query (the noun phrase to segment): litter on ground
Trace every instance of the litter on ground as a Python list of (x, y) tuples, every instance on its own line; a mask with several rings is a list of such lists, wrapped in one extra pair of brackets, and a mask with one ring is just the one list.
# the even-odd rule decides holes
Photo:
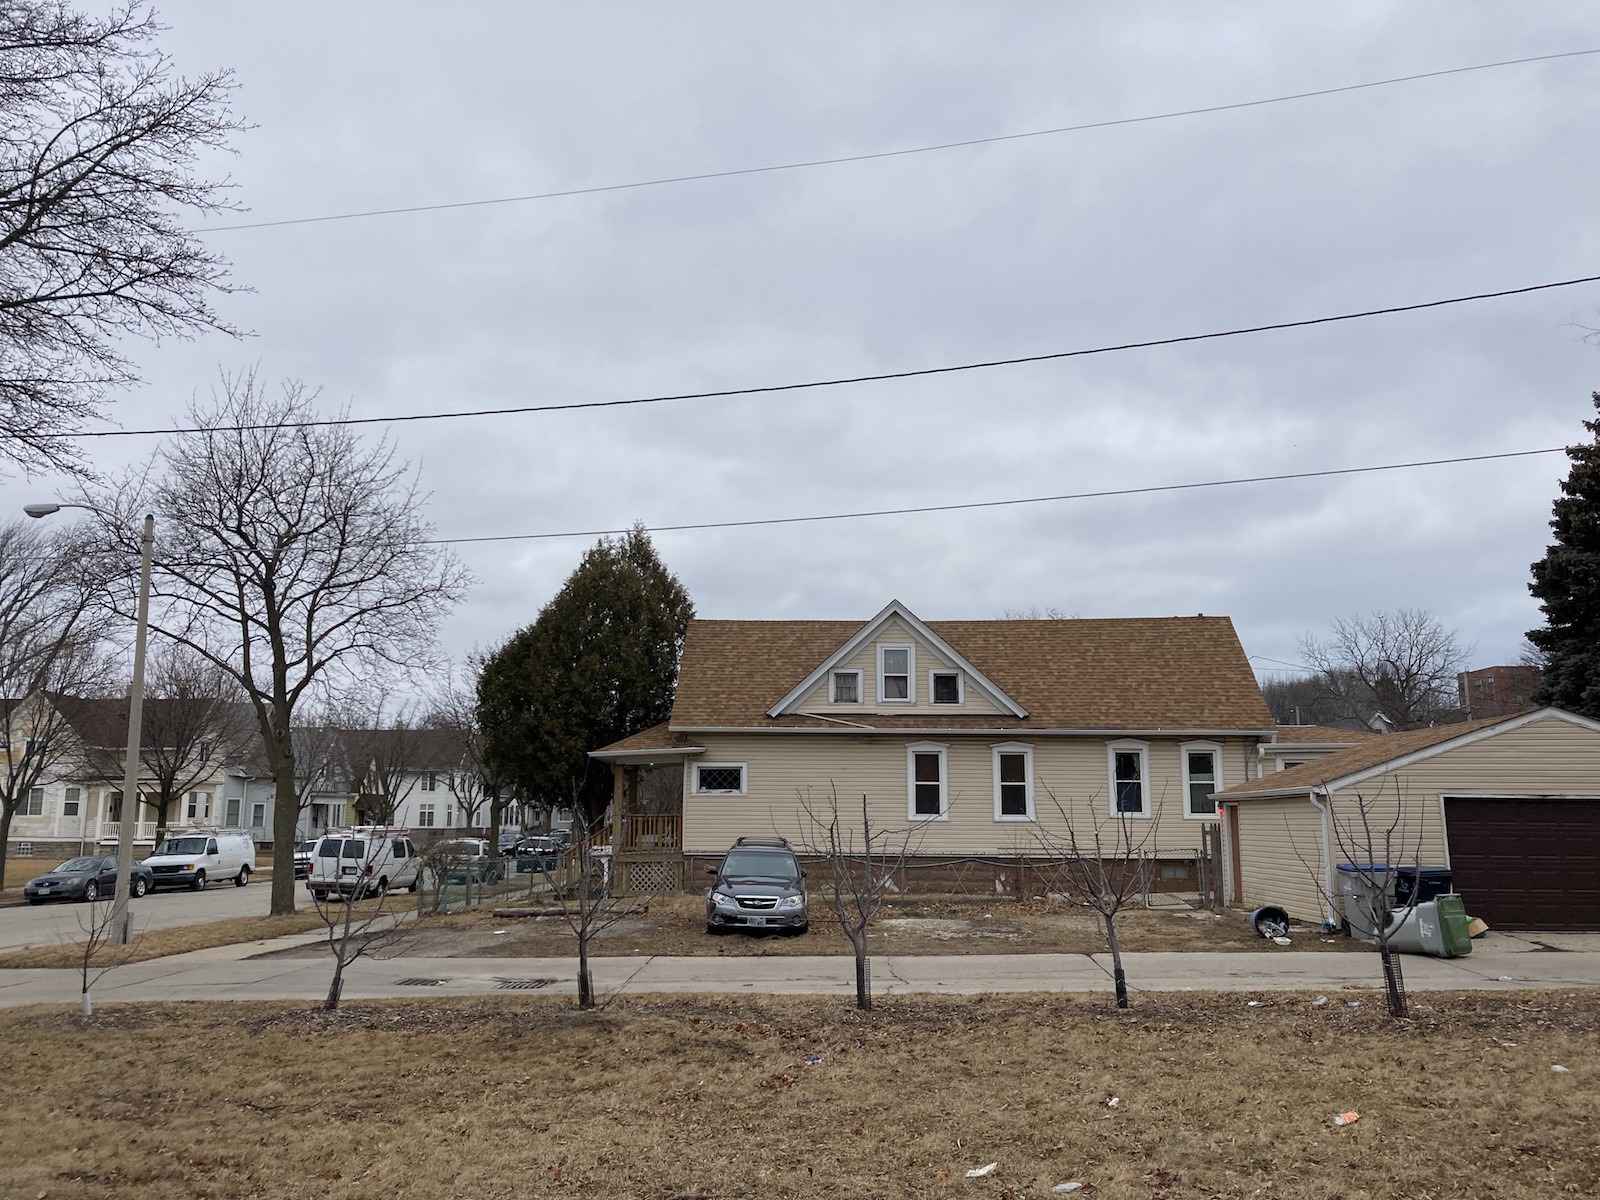
[(1051, 1190), (1053, 1194), (1066, 1194), (1078, 1191), (1085, 1186), (1081, 1181), (1072, 1180), (1074, 1181), (1067, 1181), (1054, 1185)]
[(1333, 1119), (1333, 1123), (1337, 1126), (1346, 1126), (1353, 1125), (1360, 1120), (1360, 1116), (1358, 1112), (1352, 1111), (1338, 1113)]
[(981, 1167), (966, 1171), (966, 1178), (979, 1178), (988, 1176), (996, 1170), (998, 1162), (992, 1162)]
[(1569, 1073), (1569, 1068), (1560, 1064), (1553, 1064), (1550, 1070), (1554, 1073)]

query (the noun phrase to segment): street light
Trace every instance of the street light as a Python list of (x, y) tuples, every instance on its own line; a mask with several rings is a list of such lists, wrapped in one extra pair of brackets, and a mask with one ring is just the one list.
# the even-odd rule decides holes
[[(125, 761), (122, 810), (119, 825), (118, 860), (111, 928), (114, 939), (124, 944), (132, 941), (132, 922), (129, 907), (134, 822), (137, 814), (145, 656), (148, 624), (148, 608), (155, 528), (153, 514), (144, 517), (141, 539), (141, 573), (136, 622), (136, 635), (132, 683), (129, 695), (128, 741)], [(27, 516), (38, 519), (54, 514), (64, 508), (78, 508), (104, 515), (90, 505), (60, 502), (28, 504), (23, 508)]]

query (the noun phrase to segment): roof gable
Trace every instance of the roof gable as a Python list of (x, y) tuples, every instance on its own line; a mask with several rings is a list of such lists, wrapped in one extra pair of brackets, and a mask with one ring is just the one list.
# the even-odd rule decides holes
[(1229, 618), (1200, 616), (1151, 618), (929, 621), (921, 626), (1028, 715), (953, 713), (869, 714), (843, 721), (827, 715), (783, 711), (783, 702), (797, 692), (796, 683), (814, 675), (865, 628), (860, 621), (737, 621), (696, 619), (688, 628), (670, 727), (674, 730), (749, 729), (994, 729), (1236, 731), (1269, 737), (1274, 724)]
[(859, 650), (897, 622), (951, 664), (965, 672), (968, 682), (982, 690), (1003, 711), (1014, 717), (1028, 717), (1027, 710), (993, 684), (983, 673), (896, 599), (890, 603), (828, 657), (766, 713), (768, 717), (776, 717), (799, 711), (802, 700), (831, 670), (849, 661)]

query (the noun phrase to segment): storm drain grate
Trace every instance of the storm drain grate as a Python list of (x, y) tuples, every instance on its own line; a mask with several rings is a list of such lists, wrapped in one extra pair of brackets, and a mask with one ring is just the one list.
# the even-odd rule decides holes
[(502, 978), (496, 980), (498, 987), (504, 990), (517, 990), (542, 989), (556, 980), (548, 978), (526, 979), (516, 979)]
[(450, 981), (434, 977), (414, 977), (400, 979), (394, 982), (396, 986), (419, 987), (437, 986)]

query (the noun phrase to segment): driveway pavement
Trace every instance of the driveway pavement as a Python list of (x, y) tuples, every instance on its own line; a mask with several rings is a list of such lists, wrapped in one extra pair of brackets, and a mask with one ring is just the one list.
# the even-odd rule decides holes
[[(319, 1000), (327, 991), (332, 965), (322, 958), (248, 956), (316, 939), (316, 934), (216, 949), (118, 968), (105, 975), (94, 990), (97, 1001), (260, 1000)], [(1132, 953), (1123, 956), (1127, 979), (1136, 991), (1376, 990), (1381, 984), (1378, 958), (1370, 952), (1286, 952)], [(845, 957), (603, 957), (590, 960), (596, 988), (602, 995), (668, 993), (854, 994), (853, 960)], [(1050, 991), (1100, 994), (1111, 990), (1109, 955), (906, 956), (874, 958), (870, 964), (875, 995)], [(357, 961), (346, 974), (345, 999), (477, 995), (525, 990), (560, 995), (575, 995), (575, 958), (397, 958)], [(1407, 956), (1404, 977), (1409, 990), (1454, 990), (1600, 987), (1600, 943), (1600, 937), (1575, 938), (1570, 950), (1502, 935), (1461, 960)], [(0, 970), (0, 1006), (78, 1002), (80, 979), (70, 970)]]

